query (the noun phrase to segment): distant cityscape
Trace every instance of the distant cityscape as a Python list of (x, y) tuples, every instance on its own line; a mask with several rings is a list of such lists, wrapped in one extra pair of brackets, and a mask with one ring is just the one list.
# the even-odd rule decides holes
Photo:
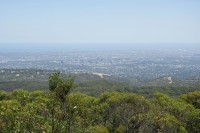
[(0, 73), (4, 72), (4, 69), (32, 69), (51, 70), (55, 70), (62, 71), (68, 73), (82, 73), (101, 74), (98, 76), (109, 75), (119, 77), (132, 77), (143, 80), (149, 80), (158, 78), (163, 77), (171, 77), (181, 79), (199, 79), (200, 75), (200, 51), (196, 50), (188, 50), (173, 50), (159, 51), (134, 51), (130, 50), (122, 51), (110, 51), (76, 52), (38, 52), (33, 53), (19, 52), (6, 52), (0, 53)]

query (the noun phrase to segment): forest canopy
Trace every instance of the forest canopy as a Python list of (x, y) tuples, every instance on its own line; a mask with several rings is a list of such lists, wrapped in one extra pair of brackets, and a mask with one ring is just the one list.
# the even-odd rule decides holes
[[(0, 132), (30, 132), (28, 131), (37, 132), (70, 132), (74, 133), (78, 132), (99, 133), (115, 132), (119, 133), (130, 132), (162, 132), (166, 133), (173, 132), (200, 132), (200, 93), (199, 91), (181, 95), (178, 98), (174, 99), (162, 93), (156, 93), (152, 99), (147, 99), (140, 95), (133, 93), (110, 92), (104, 93), (98, 97), (93, 97), (80, 93), (71, 93), (66, 98), (66, 107), (51, 93), (46, 93), (42, 91), (37, 91), (29, 92), (25, 90), (16, 90), (9, 93), (0, 90)], [(63, 107), (65, 108), (63, 113)]]
[(149, 99), (141, 95), (134, 93), (111, 91), (113, 92), (103, 92), (99, 97), (94, 97), (81, 93), (70, 92), (71, 90), (77, 86), (74, 82), (73, 78), (64, 79), (59, 73), (54, 73), (49, 78), (49, 92), (39, 91), (30, 91), (19, 89), (17, 89), (11, 92), (6, 92), (0, 89), (0, 133), (11, 132), (50, 132), (55, 133), (59, 132), (80, 133), (137, 133), (150, 132), (154, 133), (161, 132), (166, 133), (181, 132), (200, 132), (200, 91), (196, 91), (181, 95), (175, 98), (172, 98), (165, 94), (158, 92), (154, 94), (153, 98)]

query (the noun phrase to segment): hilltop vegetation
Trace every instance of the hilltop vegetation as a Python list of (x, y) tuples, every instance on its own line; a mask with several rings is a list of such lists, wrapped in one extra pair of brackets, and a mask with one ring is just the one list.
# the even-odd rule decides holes
[(153, 99), (147, 99), (140, 95), (133, 93), (107, 92), (98, 97), (93, 97), (80, 93), (71, 93), (66, 98), (66, 115), (63, 115), (62, 110), (62, 104), (53, 97), (51, 93), (45, 93), (42, 91), (37, 91), (29, 92), (25, 90), (16, 90), (9, 93), (0, 90), (0, 132), (4, 133), (8, 132), (52, 132), (52, 127), (54, 126), (53, 132), (66, 132), (66, 131), (74, 133), (100, 133), (113, 132), (122, 133), (129, 132), (127, 133), (148, 132), (161, 132), (165, 133), (180, 132), (200, 132), (200, 100), (200, 91), (181, 95), (177, 98), (173, 99), (168, 96), (161, 93), (155, 93)]
[(119, 92), (114, 91), (110, 92), (103, 92), (99, 97), (94, 97), (81, 93), (72, 92), (72, 89), (78, 87), (74, 82), (73, 77), (69, 78), (63, 78), (59, 73), (55, 73), (49, 77), (49, 92), (39, 91), (30, 91), (18, 89), (11, 92), (0, 91), (0, 133), (21, 132), (49, 132), (56, 133), (60, 132), (77, 133), (138, 133), (150, 132), (155, 133), (161, 132), (166, 133), (182, 132), (181, 133), (193, 132), (195, 133), (200, 132), (200, 91), (196, 91), (181, 95), (176, 98), (172, 98), (162, 93), (155, 93), (151, 99), (146, 98), (143, 96), (135, 93)]

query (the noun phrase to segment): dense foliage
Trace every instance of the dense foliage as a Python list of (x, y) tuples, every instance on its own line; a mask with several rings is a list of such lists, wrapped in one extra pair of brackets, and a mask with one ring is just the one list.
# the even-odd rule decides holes
[(161, 132), (169, 133), (178, 132), (191, 132), (195, 133), (200, 132), (200, 92), (193, 92), (182, 95), (175, 99), (173, 99), (161, 93), (156, 93), (153, 99), (147, 99), (140, 95), (132, 93), (108, 92), (103, 94), (98, 98), (79, 93), (72, 93), (66, 96), (67, 106), (66, 104), (63, 115), (63, 104), (58, 98), (51, 93), (46, 93), (42, 91), (37, 91), (29, 92), (25, 90), (16, 90), (9, 93), (0, 90), (0, 132), (4, 133), (17, 132), (54, 132), (91, 133), (104, 133), (111, 132), (122, 133), (156, 132), (154, 133)]
[(61, 77), (59, 73), (55, 73), (49, 77), (49, 87), (50, 91), (48, 93), (43, 91), (30, 91), (18, 89), (11, 92), (6, 92), (0, 89), (0, 133), (21, 132), (39, 132), (46, 133), (44, 132), (61, 133), (63, 132), (72, 133), (144, 133), (148, 132), (157, 133), (163, 132), (164, 133), (173, 133), (177, 132), (184, 133), (195, 133), (200, 132), (200, 92), (198, 91), (183, 94), (176, 98), (172, 98), (162, 93), (155, 93), (152, 99), (148, 99), (141, 95), (135, 93), (121, 92), (115, 92), (117, 91), (103, 93), (98, 97), (94, 97), (81, 93), (70, 93), (72, 89), (76, 87), (73, 78), (70, 78), (66, 80)]

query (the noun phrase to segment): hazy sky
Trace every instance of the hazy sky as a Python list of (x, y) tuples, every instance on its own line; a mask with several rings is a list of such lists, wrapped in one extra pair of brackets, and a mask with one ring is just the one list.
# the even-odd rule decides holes
[(75, 43), (200, 43), (200, 0), (0, 0), (0, 43)]

